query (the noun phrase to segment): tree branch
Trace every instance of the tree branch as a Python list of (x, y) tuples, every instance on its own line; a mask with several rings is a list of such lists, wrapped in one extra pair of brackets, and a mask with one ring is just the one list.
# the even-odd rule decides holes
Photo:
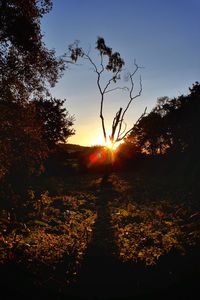
[[(81, 57), (88, 60), (97, 76), (96, 81), (99, 92), (101, 96), (100, 103), (100, 115), (105, 142), (107, 142), (107, 136), (103, 112), (104, 106), (105, 94), (118, 90), (129, 90), (129, 100), (124, 110), (121, 107), (113, 119), (112, 126), (112, 131), (109, 137), (112, 144), (114, 144), (119, 141), (123, 140), (132, 129), (135, 125), (130, 129), (126, 132), (127, 125), (124, 121), (125, 115), (133, 101), (142, 94), (142, 80), (140, 75), (140, 82), (139, 80), (140, 87), (138, 93), (134, 95), (134, 83), (133, 78), (137, 72), (140, 67), (137, 65), (135, 59), (134, 62), (135, 68), (133, 72), (129, 74), (130, 84), (130, 90), (127, 86), (122, 87), (118, 86), (112, 87), (111, 84), (114, 83), (114, 84), (120, 79), (120, 75), (124, 62), (121, 58), (119, 52), (113, 52), (111, 48), (107, 47), (103, 38), (99, 37), (98, 36), (96, 49), (99, 51), (100, 57), (100, 63), (97, 65), (93, 60), (90, 55), (89, 51), (85, 52), (82, 48), (78, 47), (78, 41), (68, 47), (71, 53), (71, 57), (72, 61), (76, 62), (79, 57)], [(103, 83), (101, 82), (104, 71), (108, 71), (112, 72), (112, 77)], [(135, 124), (137, 124), (141, 118), (146, 114), (146, 108), (144, 112)], [(108, 61), (107, 65), (105, 64), (104, 57), (108, 57)], [(122, 126), (125, 123), (125, 127), (122, 131)]]
[(122, 115), (122, 117), (119, 123), (119, 128), (118, 132), (117, 139), (120, 137), (121, 133), (122, 124), (124, 120), (125, 115), (130, 106), (133, 101), (134, 100), (138, 97), (141, 96), (142, 90), (142, 80), (140, 75), (140, 89), (138, 93), (139, 94), (137, 94), (133, 96), (134, 85), (133, 78), (134, 76), (137, 72), (140, 67), (137, 65), (135, 61), (134, 60), (135, 69), (133, 73), (129, 75), (130, 80), (131, 82), (131, 86), (129, 96), (130, 99)]
[(126, 87), (117, 87), (106, 91), (104, 94), (115, 91), (116, 90), (128, 90), (128, 88)]
[(123, 122), (125, 125), (125, 127), (121, 133), (120, 136), (122, 136), (126, 130), (127, 126), (127, 125), (123, 120)]
[(84, 55), (89, 61), (92, 64), (97, 75), (97, 84), (99, 91), (101, 95), (100, 110), (100, 115), (102, 126), (103, 133), (105, 142), (107, 142), (107, 138), (105, 124), (103, 113), (104, 96), (104, 89), (103, 91), (100, 83), (101, 75), (101, 74), (104, 70), (102, 54), (101, 57), (101, 64), (102, 68), (101, 71), (99, 71), (96, 65), (93, 61), (89, 55), (84, 53)]
[(116, 142), (118, 142), (122, 140), (126, 137), (128, 133), (130, 133), (133, 129), (140, 121), (146, 114), (147, 106), (144, 111), (141, 116), (140, 116), (136, 122), (133, 126), (133, 127), (128, 130), (125, 134), (120, 137), (121, 136), (117, 137)]
[(120, 108), (118, 112), (117, 112), (115, 117), (113, 121), (112, 129), (112, 133), (110, 137), (111, 142), (113, 143), (115, 134), (115, 132), (119, 123), (119, 120), (122, 112), (122, 108)]

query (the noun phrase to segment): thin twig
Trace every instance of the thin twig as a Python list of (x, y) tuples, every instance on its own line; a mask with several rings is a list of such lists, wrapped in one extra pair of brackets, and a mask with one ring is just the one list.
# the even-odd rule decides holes
[(117, 87), (106, 91), (104, 94), (115, 91), (116, 90), (128, 90), (128, 87)]

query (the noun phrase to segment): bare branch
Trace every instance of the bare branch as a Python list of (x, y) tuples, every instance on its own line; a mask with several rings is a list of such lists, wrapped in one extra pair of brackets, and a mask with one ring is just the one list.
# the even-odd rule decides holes
[(96, 73), (99, 74), (100, 72), (99, 73), (98, 69), (96, 65), (88, 54), (84, 53), (85, 58), (88, 59), (93, 66)]
[(121, 136), (125, 133), (127, 126), (127, 125), (123, 120), (123, 122), (125, 126), (123, 130), (120, 135)]
[(95, 73), (96, 71), (97, 77), (97, 84), (99, 91), (101, 95), (100, 110), (100, 116), (102, 124), (103, 133), (105, 142), (107, 142), (107, 138), (105, 124), (103, 113), (104, 96), (104, 91), (102, 89), (100, 82), (101, 77), (101, 73), (104, 71), (102, 55), (101, 56), (101, 63), (102, 69), (99, 71), (96, 64), (95, 64), (91, 58), (88, 54), (84, 53), (85, 58), (89, 60), (89, 61), (92, 65), (94, 68)]
[(104, 72), (105, 69), (103, 63), (103, 57), (102, 53), (100, 54), (101, 58), (101, 62), (100, 65), (101, 63), (101, 68), (102, 68), (100, 72), (100, 74)]
[(118, 112), (117, 112), (115, 117), (113, 121), (112, 129), (112, 133), (110, 137), (111, 142), (113, 143), (115, 134), (115, 132), (119, 123), (120, 117), (122, 112), (122, 108), (120, 108)]
[(112, 89), (106, 91), (104, 94), (115, 91), (116, 90), (128, 90), (128, 87), (124, 86), (126, 87), (116, 87)]
[(126, 137), (128, 133), (130, 133), (133, 129), (140, 121), (146, 114), (147, 106), (142, 114), (135, 123), (132, 128), (129, 129), (123, 136), (119, 137), (117, 137), (116, 142), (118, 142), (122, 140)]
[[(113, 52), (111, 48), (106, 46), (104, 39), (99, 36), (97, 40), (97, 45), (96, 49), (100, 52), (100, 61), (97, 65), (90, 56), (90, 48), (88, 52), (85, 52), (82, 48), (78, 47), (78, 43), (77, 41), (68, 48), (71, 52), (71, 59), (76, 63), (77, 59), (80, 57), (88, 60), (91, 65), (93, 70), (96, 74), (96, 81), (99, 92), (101, 96), (100, 103), (100, 115), (105, 142), (107, 142), (107, 136), (103, 112), (104, 106), (105, 94), (113, 92), (117, 90), (129, 90), (129, 100), (124, 110), (121, 107), (113, 119), (112, 126), (112, 131), (109, 137), (113, 145), (117, 142), (123, 140), (127, 135), (133, 128), (137, 123), (146, 113), (146, 108), (142, 115), (135, 124), (132, 128), (126, 131), (127, 126), (124, 121), (125, 115), (133, 101), (142, 94), (142, 82), (141, 75), (139, 83), (140, 87), (138, 93), (134, 95), (134, 90), (135, 88), (133, 78), (137, 72), (140, 67), (139, 67), (134, 59), (134, 64), (135, 68), (133, 72), (129, 74), (130, 85), (130, 89), (126, 86), (122, 87), (118, 86), (111, 86), (112, 82), (114, 85), (120, 78), (120, 74), (122, 71), (122, 67), (125, 63), (118, 52)], [(112, 77), (104, 82), (101, 81), (105, 70), (112, 72)], [(104, 56), (108, 58), (107, 66), (104, 60)], [(121, 130), (124, 123), (125, 127)]]
[(108, 80), (108, 81), (103, 90), (104, 95), (105, 94), (107, 89), (112, 82), (114, 82), (115, 83), (117, 79), (117, 77), (120, 71), (118, 70), (112, 78)]
[(131, 86), (129, 96), (130, 99), (122, 115), (122, 117), (119, 123), (119, 127), (118, 132), (117, 139), (120, 137), (121, 133), (122, 124), (124, 120), (125, 115), (130, 106), (133, 101), (134, 100), (140, 96), (141, 96), (142, 90), (142, 80), (140, 75), (140, 87), (139, 92), (135, 95), (133, 95), (134, 85), (133, 78), (136, 73), (140, 67), (137, 65), (135, 61), (134, 60), (135, 69), (133, 73), (129, 75), (130, 80), (131, 82)]
[[(101, 94), (101, 98), (100, 111), (100, 117), (102, 122), (102, 126), (104, 137), (105, 142), (107, 142), (107, 137), (106, 133), (105, 124), (103, 113), (104, 96), (105, 95)], [(98, 84), (99, 86), (99, 83)]]

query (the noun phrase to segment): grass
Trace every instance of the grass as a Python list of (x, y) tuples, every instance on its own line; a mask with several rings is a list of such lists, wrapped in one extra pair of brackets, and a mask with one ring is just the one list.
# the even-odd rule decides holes
[[(22, 267), (22, 274), (28, 274), (26, 278), (33, 278), (28, 281), (26, 289), (35, 289), (31, 286), (39, 287), (47, 291), (63, 292), (80, 278), (81, 271), (91, 244), (96, 242), (95, 251), (101, 251), (98, 245), (98, 237), (95, 237), (96, 232), (103, 231), (98, 236), (113, 243), (113, 249), (118, 249), (109, 254), (115, 256), (118, 261), (129, 265), (140, 264), (143, 276), (161, 264), (163, 259), (175, 251), (176, 255), (187, 257), (198, 247), (200, 238), (199, 221), (199, 206), (196, 200), (197, 190), (194, 195), (191, 186), (183, 185), (180, 180), (176, 183), (173, 177), (166, 181), (166, 176), (149, 176), (149, 173), (139, 172), (122, 172), (111, 174), (107, 182), (102, 184), (102, 174), (75, 174), (71, 176), (61, 178), (57, 177), (45, 178), (41, 181), (39, 191), (29, 190), (28, 213), (25, 219), (9, 220), (9, 216), (3, 211), (0, 218), (0, 261), (3, 272), (8, 272), (3, 281), (12, 285), (16, 283), (9, 278), (10, 266)], [(102, 225), (105, 221), (109, 223), (111, 230), (108, 237), (106, 227)], [(18, 288), (23, 289), (23, 280), (18, 280)], [(195, 258), (191, 262), (191, 273), (196, 263)]]

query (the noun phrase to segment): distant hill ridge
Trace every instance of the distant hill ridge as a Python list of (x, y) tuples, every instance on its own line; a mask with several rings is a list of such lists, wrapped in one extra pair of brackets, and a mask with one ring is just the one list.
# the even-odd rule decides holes
[(59, 143), (58, 146), (60, 149), (69, 153), (80, 152), (84, 152), (89, 150), (89, 151), (93, 149), (94, 150), (96, 148), (100, 148), (104, 146), (98, 145), (88, 146), (84, 146), (76, 144), (66, 143), (68, 144), (63, 143)]
[(88, 146), (82, 146), (77, 144), (73, 144), (67, 143), (68, 144), (63, 143), (59, 143), (59, 147), (68, 152), (74, 152), (81, 151), (91, 148)]

